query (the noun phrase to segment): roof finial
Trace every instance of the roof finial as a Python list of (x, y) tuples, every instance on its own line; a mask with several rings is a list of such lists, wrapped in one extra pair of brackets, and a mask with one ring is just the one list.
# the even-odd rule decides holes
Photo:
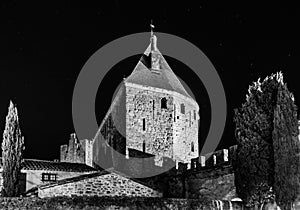
[(150, 28), (151, 26), (151, 38), (153, 35), (153, 28), (154, 30), (153, 20), (151, 18)]

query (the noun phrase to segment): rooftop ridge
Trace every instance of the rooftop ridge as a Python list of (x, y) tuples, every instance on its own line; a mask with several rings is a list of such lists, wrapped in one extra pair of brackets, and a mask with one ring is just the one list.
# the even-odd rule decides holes
[[(35, 159), (27, 158), (22, 159), (25, 161), (26, 160), (33, 161), (46, 162), (52, 162), (50, 163), (54, 162), (52, 163), (57, 163), (57, 162), (49, 160), (45, 160)], [(59, 163), (60, 163), (60, 162), (59, 161)]]

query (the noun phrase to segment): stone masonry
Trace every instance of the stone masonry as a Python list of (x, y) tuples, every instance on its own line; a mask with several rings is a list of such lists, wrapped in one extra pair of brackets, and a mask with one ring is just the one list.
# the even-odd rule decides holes
[(150, 44), (139, 62), (130, 75), (122, 81), (120, 88), (114, 99), (93, 140), (93, 162), (94, 166), (102, 167), (104, 163), (112, 162), (112, 166), (119, 169), (123, 166), (125, 161), (111, 149), (120, 153), (128, 159), (130, 156), (129, 149), (136, 150), (154, 156), (154, 164), (157, 166), (163, 166), (166, 158), (172, 159), (178, 167), (178, 163), (185, 163), (191, 166), (191, 159), (199, 157), (198, 138), (199, 118), (199, 107), (196, 101), (189, 95), (156, 46), (157, 38), (152, 34)]
[(91, 141), (86, 139), (80, 140), (78, 140), (75, 133), (70, 134), (69, 144), (67, 145), (61, 145), (60, 150), (60, 161), (63, 162), (79, 163), (83, 163), (87, 165), (92, 166), (92, 143)]
[(190, 163), (190, 160), (198, 156), (198, 122), (199, 118), (198, 113), (198, 106), (196, 102), (182, 95), (156, 88), (142, 86), (130, 83), (125, 83), (126, 87), (126, 108), (127, 112), (126, 121), (126, 131), (127, 137), (126, 148), (136, 149), (137, 150), (156, 155), (156, 165), (162, 165), (163, 157), (167, 157), (183, 163)]
[(142, 197), (162, 197), (162, 193), (148, 187), (130, 179), (113, 172), (102, 171), (100, 172), (64, 180), (51, 185), (40, 186), (38, 189), (38, 196), (41, 198), (47, 197), (64, 196), (114, 196)]
[[(127, 114), (126, 121), (127, 137), (126, 148), (134, 149), (151, 154), (156, 154), (156, 161), (158, 165), (162, 165), (162, 156), (173, 158), (173, 98), (169, 94), (156, 92), (149, 90), (145, 90), (133, 87), (127, 86), (126, 89), (127, 98), (126, 102)], [(161, 110), (161, 100), (166, 99), (166, 108)]]

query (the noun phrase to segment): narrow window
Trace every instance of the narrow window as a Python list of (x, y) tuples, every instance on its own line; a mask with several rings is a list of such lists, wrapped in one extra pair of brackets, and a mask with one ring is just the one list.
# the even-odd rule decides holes
[(185, 108), (184, 104), (181, 104), (181, 113), (184, 114), (185, 114)]
[(189, 113), (189, 127), (191, 127), (191, 110)]
[(162, 98), (161, 101), (161, 109), (167, 109), (167, 99), (166, 98)]
[(194, 152), (194, 142), (191, 142), (191, 152)]
[(147, 130), (146, 129), (145, 117), (144, 119), (143, 117), (143, 131)]
[(155, 100), (152, 101), (153, 105), (153, 117), (154, 119), (155, 107)]
[(196, 111), (194, 109), (194, 120), (196, 120)]
[(146, 146), (145, 143), (145, 139), (143, 142), (143, 152), (145, 153)]
[(176, 105), (174, 103), (174, 122), (176, 122)]

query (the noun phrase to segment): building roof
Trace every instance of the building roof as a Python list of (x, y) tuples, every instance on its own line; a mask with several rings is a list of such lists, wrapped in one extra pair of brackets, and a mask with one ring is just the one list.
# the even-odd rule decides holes
[[(74, 172), (90, 172), (97, 171), (97, 170), (85, 164), (79, 163), (59, 162), (45, 160), (25, 159), (24, 160), (22, 163), (22, 170), (35, 170), (54, 171)], [(0, 163), (1, 169), (2, 167), (2, 158), (0, 158), (1, 162)]]
[[(152, 40), (151, 42), (133, 71), (124, 81), (127, 82), (153, 87), (167, 90), (174, 91), (183, 95), (187, 97), (192, 98), (187, 92), (175, 74), (172, 70), (159, 50), (156, 46), (156, 37), (153, 35), (155, 39), (154, 46)], [(157, 64), (158, 61), (158, 67), (156, 64), (153, 68), (154, 62), (155, 59)]]

